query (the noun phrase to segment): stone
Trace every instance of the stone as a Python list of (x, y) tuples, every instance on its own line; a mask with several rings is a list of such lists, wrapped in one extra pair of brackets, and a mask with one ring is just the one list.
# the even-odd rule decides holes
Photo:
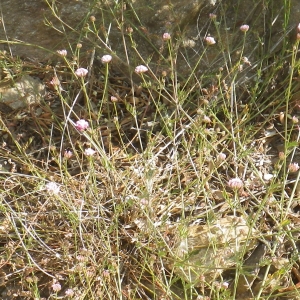
[(7, 111), (12, 110), (23, 109), (27, 108), (31, 105), (39, 104), (40, 101), (43, 97), (45, 93), (45, 87), (40, 80), (34, 78), (28, 75), (23, 75), (10, 85), (10, 84), (0, 88), (0, 105), (1, 111)]
[(176, 274), (184, 280), (196, 286), (201, 285), (201, 275), (207, 283), (218, 279), (224, 271), (236, 265), (236, 261), (240, 261), (243, 255), (257, 246), (258, 242), (256, 238), (256, 230), (249, 227), (246, 220), (242, 217), (227, 216), (219, 219), (209, 225), (193, 225), (189, 226), (183, 236), (178, 238), (176, 246), (175, 244), (172, 268)]

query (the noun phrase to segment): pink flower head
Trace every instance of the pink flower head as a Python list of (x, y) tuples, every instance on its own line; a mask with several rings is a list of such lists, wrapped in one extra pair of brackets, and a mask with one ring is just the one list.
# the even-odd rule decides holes
[(88, 71), (88, 70), (84, 68), (80, 68), (75, 71), (76, 76), (81, 77), (85, 77), (87, 75)]
[(221, 152), (221, 153), (218, 154), (217, 159), (219, 161), (224, 161), (226, 158), (226, 154), (225, 154)]
[(240, 30), (243, 32), (247, 32), (249, 29), (249, 25), (243, 24), (245, 25), (241, 25), (240, 28)]
[(87, 148), (87, 150), (86, 148), (84, 152), (86, 156), (93, 156), (94, 155), (96, 151), (91, 148)]
[(298, 163), (291, 163), (288, 168), (291, 173), (297, 172), (298, 171), (300, 167), (299, 167)]
[(300, 33), (300, 22), (297, 27), (297, 32)]
[(63, 153), (64, 158), (69, 159), (73, 156), (73, 152), (70, 150), (66, 149), (64, 152), (64, 155)]
[(57, 53), (62, 56), (64, 57), (67, 56), (67, 50), (63, 49), (64, 50), (57, 50)]
[(171, 39), (171, 35), (170, 34), (166, 32), (167, 33), (164, 33), (162, 37), (164, 41), (170, 40)]
[(61, 286), (59, 282), (54, 283), (52, 284), (52, 288), (54, 292), (59, 292), (61, 290)]
[(216, 42), (214, 38), (209, 36), (205, 38), (205, 43), (206, 41), (207, 45), (211, 45), (216, 44)]
[(228, 186), (233, 189), (236, 190), (237, 190), (243, 187), (243, 183), (241, 179), (237, 177), (236, 178), (230, 179), (228, 182)]
[(135, 68), (135, 72), (138, 74), (144, 73), (148, 71), (148, 68), (147, 67), (143, 65), (140, 65)]
[(101, 59), (102, 63), (108, 63), (112, 60), (112, 56), (110, 55), (104, 55)]
[(216, 19), (217, 15), (213, 13), (210, 13), (209, 16), (209, 18), (213, 20), (214, 19)]
[(78, 120), (75, 124), (75, 128), (79, 131), (81, 131), (81, 132), (86, 130), (89, 126), (89, 124), (86, 120), (82, 119)]
[(65, 291), (65, 295), (68, 297), (70, 297), (74, 296), (74, 291), (72, 289), (68, 289)]
[(118, 102), (118, 98), (114, 96), (111, 96), (110, 100), (113, 102)]
[(222, 281), (221, 286), (223, 289), (228, 289), (229, 285), (229, 283), (227, 282), (223, 282)]

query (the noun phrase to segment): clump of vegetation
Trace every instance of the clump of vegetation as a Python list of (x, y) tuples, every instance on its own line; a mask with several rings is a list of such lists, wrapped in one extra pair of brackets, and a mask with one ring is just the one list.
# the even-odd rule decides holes
[[(93, 42), (87, 52), (82, 51), (83, 42), (69, 47), (74, 50), (57, 49), (57, 61), (37, 64), (1, 53), (2, 81), (9, 79), (13, 82), (24, 74), (39, 77), (47, 87), (44, 101), (25, 109), (1, 114), (1, 203), (0, 247), (1, 255), (1, 298), (6, 299), (283, 299), (299, 299), (299, 174), (299, 66), (298, 59), (300, 27), (296, 28), (295, 41), (291, 42), (287, 34), (288, 28), (282, 34), (280, 52), (267, 55), (268, 49), (257, 59), (246, 53), (251, 26), (242, 23), (236, 33), (241, 41), (233, 50), (221, 34), (227, 17), (217, 14), (225, 9), (220, 2), (217, 12), (207, 16), (217, 36), (203, 35), (203, 49), (195, 66), (191, 66), (187, 76), (178, 72), (176, 61), (184, 33), (163, 32), (157, 61), (140, 56), (134, 33), (137, 29), (119, 5), (108, 6), (110, 13), (115, 15), (126, 49), (130, 48), (139, 60), (133, 65), (122, 60), (99, 35), (96, 17), (91, 13), (78, 35)], [(223, 52), (210, 64), (215, 67), (199, 73), (199, 67), (206, 63), (215, 46)], [(127, 75), (121, 74), (118, 68), (122, 63)], [(212, 264), (202, 259), (206, 256), (213, 260)], [(290, 8), (286, 5), (285, 13), (288, 17)], [(143, 37), (151, 42), (148, 34)]]

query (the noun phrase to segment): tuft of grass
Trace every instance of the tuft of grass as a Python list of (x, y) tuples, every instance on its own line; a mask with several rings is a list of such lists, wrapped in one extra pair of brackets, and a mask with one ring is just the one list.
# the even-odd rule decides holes
[[(232, 12), (222, 1), (215, 8), (216, 19), (207, 17), (206, 29), (197, 28), (202, 45), (199, 51), (181, 46), (186, 39), (185, 30), (189, 25), (182, 21), (170, 39), (163, 40), (159, 33), (150, 34), (132, 4), (125, 11), (123, 2), (102, 3), (91, 0), (91, 10), (80, 26), (72, 31), (78, 35), (78, 41), (67, 46), (72, 50), (66, 55), (57, 55), (57, 62), (37, 64), (1, 53), (1, 88), (25, 74), (40, 77), (48, 88), (44, 101), (28, 109), (1, 114), (0, 206), (1, 296), (6, 299), (279, 299), (287, 296), (299, 299), (299, 227), (298, 223), (299, 197), (299, 172), (290, 166), (299, 161), (298, 97), (299, 93), (299, 41), (290, 42), (288, 21), (291, 7), (285, 2), (281, 11), (284, 21), (278, 44), (271, 43), (273, 37), (254, 30), (256, 6), (249, 13), (250, 29), (246, 32), (228, 30), (229, 13), (234, 14), (233, 19), (237, 23), (239, 10)], [(234, 263), (220, 272), (217, 278), (207, 275), (216, 270), (213, 263), (209, 273), (206, 265), (195, 267), (189, 259), (202, 248), (217, 251), (229, 246), (220, 244), (212, 232), (209, 244), (200, 244), (205, 229), (228, 217), (244, 218), (249, 229), (244, 246), (229, 245), (236, 250)], [(123, 45), (124, 57), (109, 47), (110, 31), (119, 30)], [(153, 48), (153, 57), (143, 57), (141, 41)], [(54, 16), (66, 28), (54, 3), (47, 2)], [(231, 189), (229, 183), (232, 178), (240, 178), (243, 187)], [(212, 32), (219, 43), (207, 46), (204, 40)], [(278, 15), (270, 3), (265, 3), (273, 14), (270, 19), (265, 18), (265, 27)], [(90, 126), (85, 130), (76, 129), (78, 120), (86, 120)], [(137, 65), (147, 66), (148, 72), (137, 74), (133, 71)], [(76, 69), (85, 67), (89, 73), (83, 77), (76, 76)], [(112, 55), (112, 62), (102, 64), (102, 55)], [(180, 245), (187, 245), (186, 256), (179, 256)], [(179, 60), (186, 63), (186, 73), (179, 69)], [(114, 15), (114, 22), (109, 23), (106, 14)], [(86, 149), (94, 149), (94, 155), (87, 155)], [(194, 16), (202, 19), (201, 8)], [(96, 11), (103, 19), (93, 17)], [(125, 71), (119, 75), (118, 65)], [(185, 242), (192, 240), (195, 248)], [(255, 248), (246, 246), (253, 241)], [(88, 51), (81, 49), (87, 45)]]

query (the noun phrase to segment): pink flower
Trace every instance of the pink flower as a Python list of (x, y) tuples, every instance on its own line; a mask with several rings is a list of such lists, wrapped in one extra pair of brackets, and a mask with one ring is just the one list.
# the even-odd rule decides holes
[(223, 282), (222, 281), (221, 286), (223, 289), (228, 289), (229, 285), (229, 283), (227, 282)]
[(213, 20), (214, 19), (216, 19), (217, 15), (213, 13), (210, 13), (209, 16), (209, 18)]
[(57, 53), (62, 56), (64, 57), (67, 56), (67, 50), (63, 49), (64, 50), (57, 50)]
[(72, 151), (67, 149), (66, 151), (65, 149), (63, 156), (65, 157), (63, 158), (69, 159), (73, 156), (73, 152)]
[(86, 148), (84, 152), (86, 156), (92, 156), (97, 152), (91, 148), (87, 148), (87, 150)]
[(298, 163), (291, 163), (288, 168), (291, 173), (297, 172), (298, 171), (300, 167), (299, 167)]
[(72, 289), (68, 289), (65, 291), (65, 295), (68, 297), (72, 297), (74, 295), (74, 291)]
[(81, 131), (81, 132), (86, 130), (89, 126), (89, 124), (86, 120), (82, 119), (78, 120), (75, 124), (75, 128), (80, 131)]
[(54, 292), (57, 292), (61, 290), (61, 286), (59, 282), (54, 283), (52, 284), (52, 288)]
[(236, 177), (237, 178), (230, 179), (228, 182), (228, 186), (231, 188), (236, 190), (241, 188), (243, 187), (243, 183), (241, 179)]
[(297, 32), (300, 33), (300, 22), (297, 27)]
[(108, 63), (112, 60), (112, 56), (110, 55), (104, 55), (101, 59), (102, 63)]
[(84, 68), (80, 68), (75, 71), (76, 76), (81, 77), (85, 77), (87, 75), (88, 71), (88, 70)]
[(247, 32), (249, 29), (249, 25), (243, 24), (245, 25), (241, 25), (240, 28), (240, 30), (243, 32)]
[(225, 154), (221, 152), (221, 153), (218, 154), (217, 159), (219, 161), (224, 161), (226, 158), (226, 154)]
[(171, 35), (168, 33), (164, 33), (162, 37), (164, 41), (170, 40), (171, 39)]
[(148, 70), (148, 68), (147, 67), (143, 65), (140, 65), (135, 68), (135, 72), (138, 74), (147, 72)]
[(208, 45), (212, 45), (216, 43), (215, 39), (212, 37), (209, 36), (205, 38), (205, 40), (207, 44)]
[(112, 97), (110, 98), (112, 102), (118, 102), (118, 98), (114, 96), (110, 96)]

